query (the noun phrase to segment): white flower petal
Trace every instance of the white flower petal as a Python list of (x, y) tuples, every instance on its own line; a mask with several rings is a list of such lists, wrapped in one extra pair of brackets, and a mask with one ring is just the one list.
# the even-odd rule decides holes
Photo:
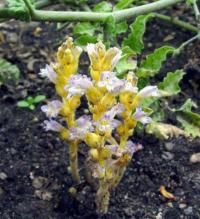
[(139, 91), (138, 95), (142, 97), (151, 97), (149, 96), (159, 97), (160, 95), (160, 93), (157, 87), (158, 86), (146, 86), (146, 87)]
[(135, 112), (134, 115), (133, 114), (135, 120), (141, 122), (143, 124), (147, 124), (151, 122), (153, 120), (143, 111), (142, 110), (140, 107), (137, 107)]
[(44, 128), (46, 131), (50, 131), (48, 130), (53, 131), (60, 132), (60, 130), (64, 128), (62, 125), (57, 122), (58, 121), (53, 120), (49, 119), (51, 120), (45, 120), (44, 123)]
[(56, 73), (50, 65), (46, 65), (44, 69), (41, 69), (41, 72), (39, 74), (43, 77), (47, 77), (51, 82), (55, 83), (56, 82), (57, 74)]
[(77, 74), (79, 75), (73, 75), (70, 79), (68, 83), (65, 87), (65, 89), (68, 93), (68, 98), (72, 97), (70, 96), (79, 95), (83, 95), (86, 91), (88, 89), (93, 86), (93, 84), (90, 78), (84, 75)]
[(56, 100), (52, 101), (47, 103), (49, 104), (41, 106), (41, 110), (48, 116), (46, 117), (53, 118), (51, 117), (56, 117), (59, 113), (62, 106), (62, 102), (58, 101), (59, 100)]

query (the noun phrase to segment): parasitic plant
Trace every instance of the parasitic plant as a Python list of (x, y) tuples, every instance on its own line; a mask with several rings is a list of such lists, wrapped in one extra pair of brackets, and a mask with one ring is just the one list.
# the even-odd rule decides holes
[[(119, 183), (129, 162), (136, 151), (142, 149), (142, 145), (133, 143), (130, 139), (138, 122), (145, 124), (150, 123), (151, 119), (148, 112), (141, 107), (141, 101), (147, 97), (154, 96), (160, 96), (157, 86), (147, 86), (140, 90), (137, 88), (137, 76), (132, 72), (128, 72), (125, 78), (119, 79), (114, 71), (115, 66), (121, 57), (121, 52), (118, 48), (114, 47), (107, 50), (103, 43), (99, 42), (95, 44), (88, 44), (87, 51), (90, 61), (90, 77), (87, 75), (77, 74), (77, 70), (79, 61), (79, 57), (82, 51), (81, 48), (74, 46), (72, 38), (68, 38), (59, 48), (57, 54), (57, 62), (46, 66), (46, 68), (41, 70), (41, 75), (46, 76), (54, 83), (57, 94), (61, 97), (61, 100), (55, 100), (50, 102), (41, 108), (46, 114), (49, 120), (44, 121), (46, 131), (50, 130), (58, 132), (63, 140), (68, 141), (70, 166), (73, 178), (76, 183), (80, 183), (80, 178), (78, 168), (78, 160), (77, 153), (79, 143), (84, 142), (88, 147), (88, 155), (86, 161), (87, 180), (97, 189), (96, 198), (96, 204), (98, 213), (103, 214), (107, 212), (109, 203), (110, 193)], [(86, 96), (89, 113), (81, 116), (77, 119), (77, 110), (81, 103), (81, 96)], [(65, 126), (53, 119), (58, 116), (67, 123)]]

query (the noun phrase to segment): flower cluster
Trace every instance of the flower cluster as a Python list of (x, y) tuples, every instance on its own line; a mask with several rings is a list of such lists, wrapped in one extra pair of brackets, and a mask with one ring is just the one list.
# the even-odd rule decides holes
[[(137, 76), (132, 72), (128, 72), (126, 77), (122, 79), (118, 78), (114, 69), (121, 56), (121, 51), (117, 48), (106, 49), (103, 43), (92, 44), (88, 44), (87, 51), (91, 63), (90, 68), (90, 73), (91, 77), (77, 73), (78, 64), (81, 48), (75, 47), (71, 38), (68, 38), (66, 42), (58, 49), (57, 58), (57, 63), (46, 65), (45, 69), (41, 69), (41, 75), (48, 77), (50, 81), (54, 83), (58, 95), (61, 97), (62, 101), (54, 100), (41, 108), (50, 120), (43, 121), (45, 130), (52, 130), (60, 133), (61, 137), (69, 143), (70, 149), (70, 162), (73, 179), (79, 182), (80, 181), (77, 164), (77, 153), (78, 145), (82, 140), (88, 147), (87, 170), (90, 174), (90, 180), (97, 182), (98, 188), (96, 201), (99, 212), (104, 213), (107, 208), (105, 197), (108, 197), (111, 190), (116, 187), (124, 173), (126, 167), (135, 152), (143, 148), (141, 145), (133, 143), (129, 138), (133, 135), (133, 132), (138, 122), (145, 124), (152, 122), (149, 115), (141, 106), (141, 101), (147, 97), (160, 95), (158, 88), (155, 86), (147, 86), (140, 90), (137, 88)], [(89, 115), (83, 115), (76, 119), (76, 111), (80, 104), (82, 95), (86, 97), (89, 110)], [(66, 126), (61, 125), (54, 119), (59, 116), (65, 121)]]

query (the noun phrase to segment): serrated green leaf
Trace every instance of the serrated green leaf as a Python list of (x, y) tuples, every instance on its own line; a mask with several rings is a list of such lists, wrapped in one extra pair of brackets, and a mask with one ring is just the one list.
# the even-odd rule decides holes
[(165, 91), (168, 95), (169, 96), (177, 94), (181, 91), (181, 88), (179, 87), (179, 83), (182, 79), (185, 74), (182, 70), (178, 70), (174, 72), (169, 72), (162, 82), (158, 84), (158, 88), (163, 91)]
[(183, 106), (178, 109), (173, 109), (173, 110), (177, 115), (177, 119), (181, 124), (185, 130), (188, 134), (193, 136), (194, 137), (200, 136), (200, 114), (192, 112), (192, 107), (198, 108), (197, 107), (197, 105), (190, 99), (188, 99), (183, 105)]
[(38, 103), (46, 99), (46, 96), (44, 95), (38, 95), (33, 99), (33, 103)]
[(97, 41), (97, 37), (96, 36), (92, 36), (85, 34), (79, 37), (75, 40), (75, 44), (78, 46), (86, 46), (88, 42), (89, 43), (96, 43)]
[(88, 35), (93, 36), (94, 32), (95, 32), (95, 28), (91, 23), (87, 22), (84, 22), (76, 24), (74, 28), (73, 29), (73, 34), (76, 35), (81, 35), (85, 34)]
[(125, 22), (121, 22), (116, 24), (116, 28), (115, 33), (118, 34), (125, 33), (127, 31), (128, 27), (128, 26), (127, 22), (123, 21)]
[(112, 10), (112, 4), (109, 3), (105, 1), (103, 1), (101, 2), (94, 7), (93, 10), (95, 12), (111, 12)]
[(0, 59), (0, 84), (18, 84), (20, 75), (20, 71), (18, 67), (17, 66), (12, 64), (6, 60), (4, 59)]
[(137, 65), (136, 54), (130, 47), (127, 46), (122, 48), (122, 57), (119, 61), (116, 67), (117, 72), (117, 76), (121, 78), (125, 75), (124, 74), (131, 70), (132, 70), (136, 69)]
[(17, 106), (22, 108), (26, 108), (29, 107), (29, 103), (27, 101), (23, 100), (18, 102), (17, 101)]
[(196, 137), (200, 137), (200, 126), (197, 126), (192, 123), (186, 119), (182, 116), (177, 116), (177, 119), (181, 124), (187, 134), (190, 135), (195, 138)]
[(134, 51), (139, 54), (141, 53), (141, 51), (144, 47), (143, 40), (143, 36), (145, 32), (146, 27), (146, 23), (149, 19), (153, 17), (153, 14), (150, 14), (146, 15), (141, 15), (137, 17), (135, 21), (131, 26), (131, 32), (128, 36), (128, 37), (123, 40), (123, 46), (128, 46)]
[(152, 53), (146, 56), (145, 60), (142, 60), (142, 61), (136, 74), (139, 77), (152, 77), (156, 75), (158, 73), (162, 66), (162, 64), (166, 59), (168, 54), (173, 52), (175, 49), (174, 47), (168, 46), (164, 46), (157, 49)]
[(28, 9), (27, 8), (23, 0), (7, 0), (8, 4), (8, 8), (5, 10), (7, 10), (11, 13), (13, 13), (20, 19), (24, 21), (29, 21), (31, 20), (31, 16)]
[(120, 10), (128, 7), (136, 0), (121, 0), (115, 5), (114, 9), (116, 10)]
[(189, 98), (190, 99), (187, 99), (185, 103), (178, 109), (178, 111), (189, 112), (191, 111), (193, 107), (196, 108), (197, 108), (197, 104)]

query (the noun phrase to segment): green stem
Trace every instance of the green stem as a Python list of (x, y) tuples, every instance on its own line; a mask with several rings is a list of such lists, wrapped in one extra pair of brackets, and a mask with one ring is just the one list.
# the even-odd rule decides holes
[(200, 33), (199, 33), (190, 39), (181, 44), (174, 52), (174, 56), (175, 55), (181, 54), (179, 53), (188, 45), (192, 42), (196, 40), (200, 39)]
[(154, 13), (155, 18), (158, 18), (172, 24), (176, 24), (175, 25), (186, 30), (188, 30), (195, 33), (198, 33), (198, 28), (188, 23), (175, 18), (173, 18), (169, 16), (164, 15), (156, 13)]
[(42, 8), (46, 7), (51, 4), (52, 4), (52, 1), (50, 0), (42, 0), (35, 3), (35, 8), (39, 9)]
[(29, 0), (24, 0), (24, 1), (31, 13), (32, 19), (34, 21), (54, 21), (58, 22), (71, 21), (88, 21), (101, 22), (105, 21), (108, 17), (113, 16), (114, 16), (117, 22), (123, 21), (133, 17), (135, 17), (142, 14), (146, 14), (152, 12), (171, 6), (180, 2), (184, 0), (161, 0), (151, 3), (144, 5), (131, 8), (112, 12), (104, 13), (106, 12), (96, 12), (68, 11), (53, 11), (37, 10), (33, 9)]
[(200, 13), (199, 9), (197, 5), (197, 2), (195, 1), (194, 0), (193, 7), (195, 15), (197, 21), (200, 22)]

